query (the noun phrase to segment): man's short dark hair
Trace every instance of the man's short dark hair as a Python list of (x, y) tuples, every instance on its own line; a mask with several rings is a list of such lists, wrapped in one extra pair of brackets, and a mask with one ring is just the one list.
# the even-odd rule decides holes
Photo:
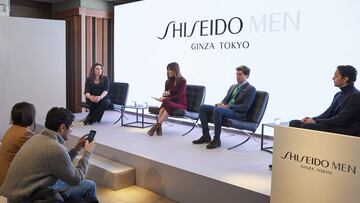
[(246, 67), (248, 66), (242, 65), (238, 67), (237, 66), (236, 71), (242, 71), (244, 75), (248, 76), (249, 78), (250, 72), (250, 68)]
[(34, 105), (26, 102), (18, 102), (20, 103), (16, 103), (12, 108), (11, 113), (11, 120), (12, 124), (18, 125), (23, 127), (27, 127), (33, 124), (35, 120), (35, 109)]
[(353, 66), (349, 65), (339, 65), (337, 68), (337, 69), (342, 77), (348, 77), (348, 83), (349, 85), (353, 85), (356, 80), (357, 76), (357, 71)]
[(68, 110), (64, 108), (60, 107), (53, 107), (53, 108), (49, 110), (46, 116), (46, 118), (45, 127), (53, 131), (58, 132), (59, 129), (62, 124), (65, 124), (66, 127), (70, 127), (71, 126), (74, 119), (74, 115)]

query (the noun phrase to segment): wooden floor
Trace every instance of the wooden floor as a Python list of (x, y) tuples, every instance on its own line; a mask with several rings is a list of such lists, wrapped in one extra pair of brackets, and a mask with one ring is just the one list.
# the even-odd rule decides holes
[[(98, 199), (100, 203), (175, 203), (175, 201), (170, 200), (158, 195), (157, 194), (143, 188), (137, 186), (133, 186), (123, 189), (116, 191), (106, 188), (100, 185), (97, 185), (97, 191)], [(5, 198), (0, 196), (0, 203), (5, 203), (7, 202)]]
[(123, 189), (116, 191), (103, 187), (100, 185), (97, 186), (97, 190), (98, 198), (100, 203), (175, 203), (175, 201), (170, 200), (163, 197), (157, 194), (143, 188), (137, 186), (133, 186)]

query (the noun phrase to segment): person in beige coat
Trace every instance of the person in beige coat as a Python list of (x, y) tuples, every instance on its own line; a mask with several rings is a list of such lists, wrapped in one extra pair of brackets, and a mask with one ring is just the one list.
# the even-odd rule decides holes
[(29, 128), (30, 126), (35, 125), (35, 110), (34, 105), (26, 102), (21, 102), (14, 105), (11, 111), (11, 125), (4, 135), (2, 140), (2, 144), (0, 146), (0, 186), (1, 186), (6, 176), (9, 166), (16, 154), (26, 141), (34, 135), (32, 131)]

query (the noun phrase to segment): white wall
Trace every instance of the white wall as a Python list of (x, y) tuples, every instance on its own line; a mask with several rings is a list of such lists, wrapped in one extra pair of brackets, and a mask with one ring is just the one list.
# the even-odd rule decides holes
[(36, 119), (43, 124), (44, 119), (47, 112), (52, 106), (66, 106), (66, 85), (65, 40), (65, 21), (24, 18), (8, 17), (0, 17), (0, 138), (8, 127), (10, 118), (10, 112), (13, 105), (18, 102), (25, 101), (29, 102), (35, 105), (37, 113)]

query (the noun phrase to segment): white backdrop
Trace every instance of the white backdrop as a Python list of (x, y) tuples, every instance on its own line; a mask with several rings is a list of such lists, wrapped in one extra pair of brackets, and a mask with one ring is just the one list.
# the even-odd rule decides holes
[(65, 42), (65, 21), (26, 18), (8, 17), (0, 17), (0, 115), (0, 139), (9, 125), (11, 107), (16, 103), (24, 101), (34, 104), (37, 112), (36, 118), (38, 122), (43, 125), (47, 111), (54, 106), (59, 106), (66, 107), (66, 89)]
[[(235, 68), (242, 64), (249, 66), (251, 70), (249, 82), (259, 90), (270, 92), (270, 98), (267, 110), (263, 122), (273, 122), (275, 117), (280, 117), (283, 121), (306, 116), (316, 116), (328, 107), (332, 99), (334, 93), (338, 91), (331, 79), (338, 64), (350, 64), (360, 70), (360, 25), (358, 21), (360, 17), (360, 2), (355, 0), (335, 1), (337, 0), (302, 1), (294, 2), (278, 0), (269, 1), (263, 0), (233, 0), (213, 1), (199, 0), (195, 1), (185, 0), (147, 0), (115, 7), (115, 80), (128, 82), (130, 86), (128, 102), (134, 101), (141, 102), (146, 101), (153, 104), (158, 104), (148, 96), (161, 96), (166, 78), (166, 67), (168, 63), (175, 61), (179, 63), (183, 75), (187, 80), (188, 84), (196, 84), (205, 85), (207, 89), (206, 103), (213, 104), (222, 100), (229, 86), (236, 82), (235, 75)], [(241, 18), (243, 27), (238, 34), (231, 34), (228, 29), (221, 35), (214, 35), (215, 27), (210, 28), (218, 18), (231, 25), (232, 32), (239, 30), (240, 24), (236, 19), (229, 23), (233, 17)], [(221, 48), (220, 43), (248, 43), (248, 47)], [(190, 37), (180, 36), (180, 31), (173, 31), (173, 26), (177, 29), (182, 28), (181, 34), (185, 32), (184, 23), (186, 23), (186, 31), (189, 36), (194, 26), (194, 34)], [(193, 43), (204, 45), (212, 45), (211, 49), (191, 49)], [(158, 39), (163, 37), (167, 27), (170, 27), (164, 39)], [(217, 28), (221, 31), (223, 23)]]

